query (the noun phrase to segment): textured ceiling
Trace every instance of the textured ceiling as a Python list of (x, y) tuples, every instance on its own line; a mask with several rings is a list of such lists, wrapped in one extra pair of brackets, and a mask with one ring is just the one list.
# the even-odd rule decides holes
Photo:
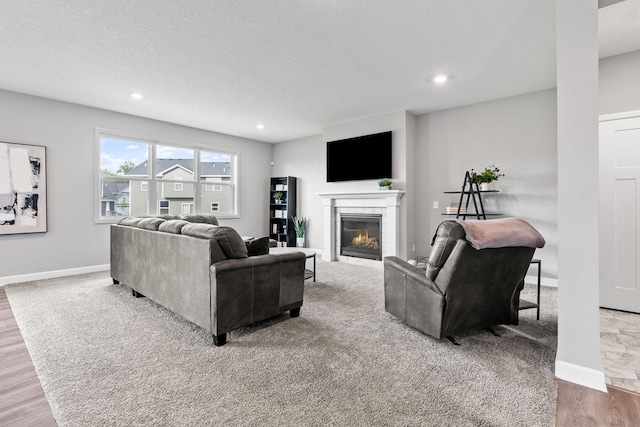
[[(320, 0), (254, 0), (232, 1), (210, 0), (30, 0), (1, 0), (0, 5), (1, 56), (0, 88), (270, 142), (278, 142), (320, 133), (325, 126), (405, 109), (418, 114), (555, 87), (555, 0)], [(601, 49), (611, 54), (640, 49), (640, 36), (623, 46), (613, 33), (621, 26), (600, 21), (600, 32), (615, 42), (602, 42)], [(446, 86), (435, 86), (429, 79), (438, 72), (451, 73), (452, 79)], [(617, 7), (637, 0), (629, 0), (600, 10), (621, 19)], [(144, 99), (137, 101), (128, 96), (133, 92), (144, 93)], [(256, 123), (265, 123), (265, 130), (257, 130)]]

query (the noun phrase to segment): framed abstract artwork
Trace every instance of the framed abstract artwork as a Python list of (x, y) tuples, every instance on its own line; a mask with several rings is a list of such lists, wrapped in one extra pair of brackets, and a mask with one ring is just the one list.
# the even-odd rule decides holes
[(4, 142), (0, 142), (0, 235), (47, 232), (46, 169), (46, 148), (42, 146), (29, 145)]

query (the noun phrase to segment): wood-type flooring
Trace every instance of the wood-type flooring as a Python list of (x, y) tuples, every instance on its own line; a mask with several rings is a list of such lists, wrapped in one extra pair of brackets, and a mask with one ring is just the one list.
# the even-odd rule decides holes
[(56, 426), (55, 420), (36, 373), (26, 346), (15, 319), (3, 287), (0, 287), (0, 426), (41, 427)]

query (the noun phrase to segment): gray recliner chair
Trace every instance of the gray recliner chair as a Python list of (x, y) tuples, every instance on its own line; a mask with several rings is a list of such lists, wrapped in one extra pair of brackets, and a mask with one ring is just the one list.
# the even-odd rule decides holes
[(469, 330), (490, 327), (501, 324), (518, 324), (519, 295), (524, 285), (524, 278), (536, 248), (544, 246), (544, 238), (529, 224), (521, 219), (508, 218), (499, 220), (476, 221), (446, 220), (440, 223), (432, 240), (432, 250), (425, 270), (412, 265), (397, 257), (385, 257), (384, 263), (385, 310), (405, 323), (427, 334), (439, 339), (463, 333)]

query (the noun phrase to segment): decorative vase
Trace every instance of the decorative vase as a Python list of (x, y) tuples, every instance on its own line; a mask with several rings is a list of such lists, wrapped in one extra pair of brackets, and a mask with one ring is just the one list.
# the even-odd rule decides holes
[(379, 186), (379, 190), (383, 190), (382, 191), (386, 190), (390, 190), (391, 188), (391, 186)]
[(296, 240), (296, 246), (300, 248), (304, 248), (305, 238), (304, 236), (302, 237), (297, 237)]
[(491, 182), (482, 182), (481, 185), (481, 191), (489, 191), (493, 189), (493, 183)]

